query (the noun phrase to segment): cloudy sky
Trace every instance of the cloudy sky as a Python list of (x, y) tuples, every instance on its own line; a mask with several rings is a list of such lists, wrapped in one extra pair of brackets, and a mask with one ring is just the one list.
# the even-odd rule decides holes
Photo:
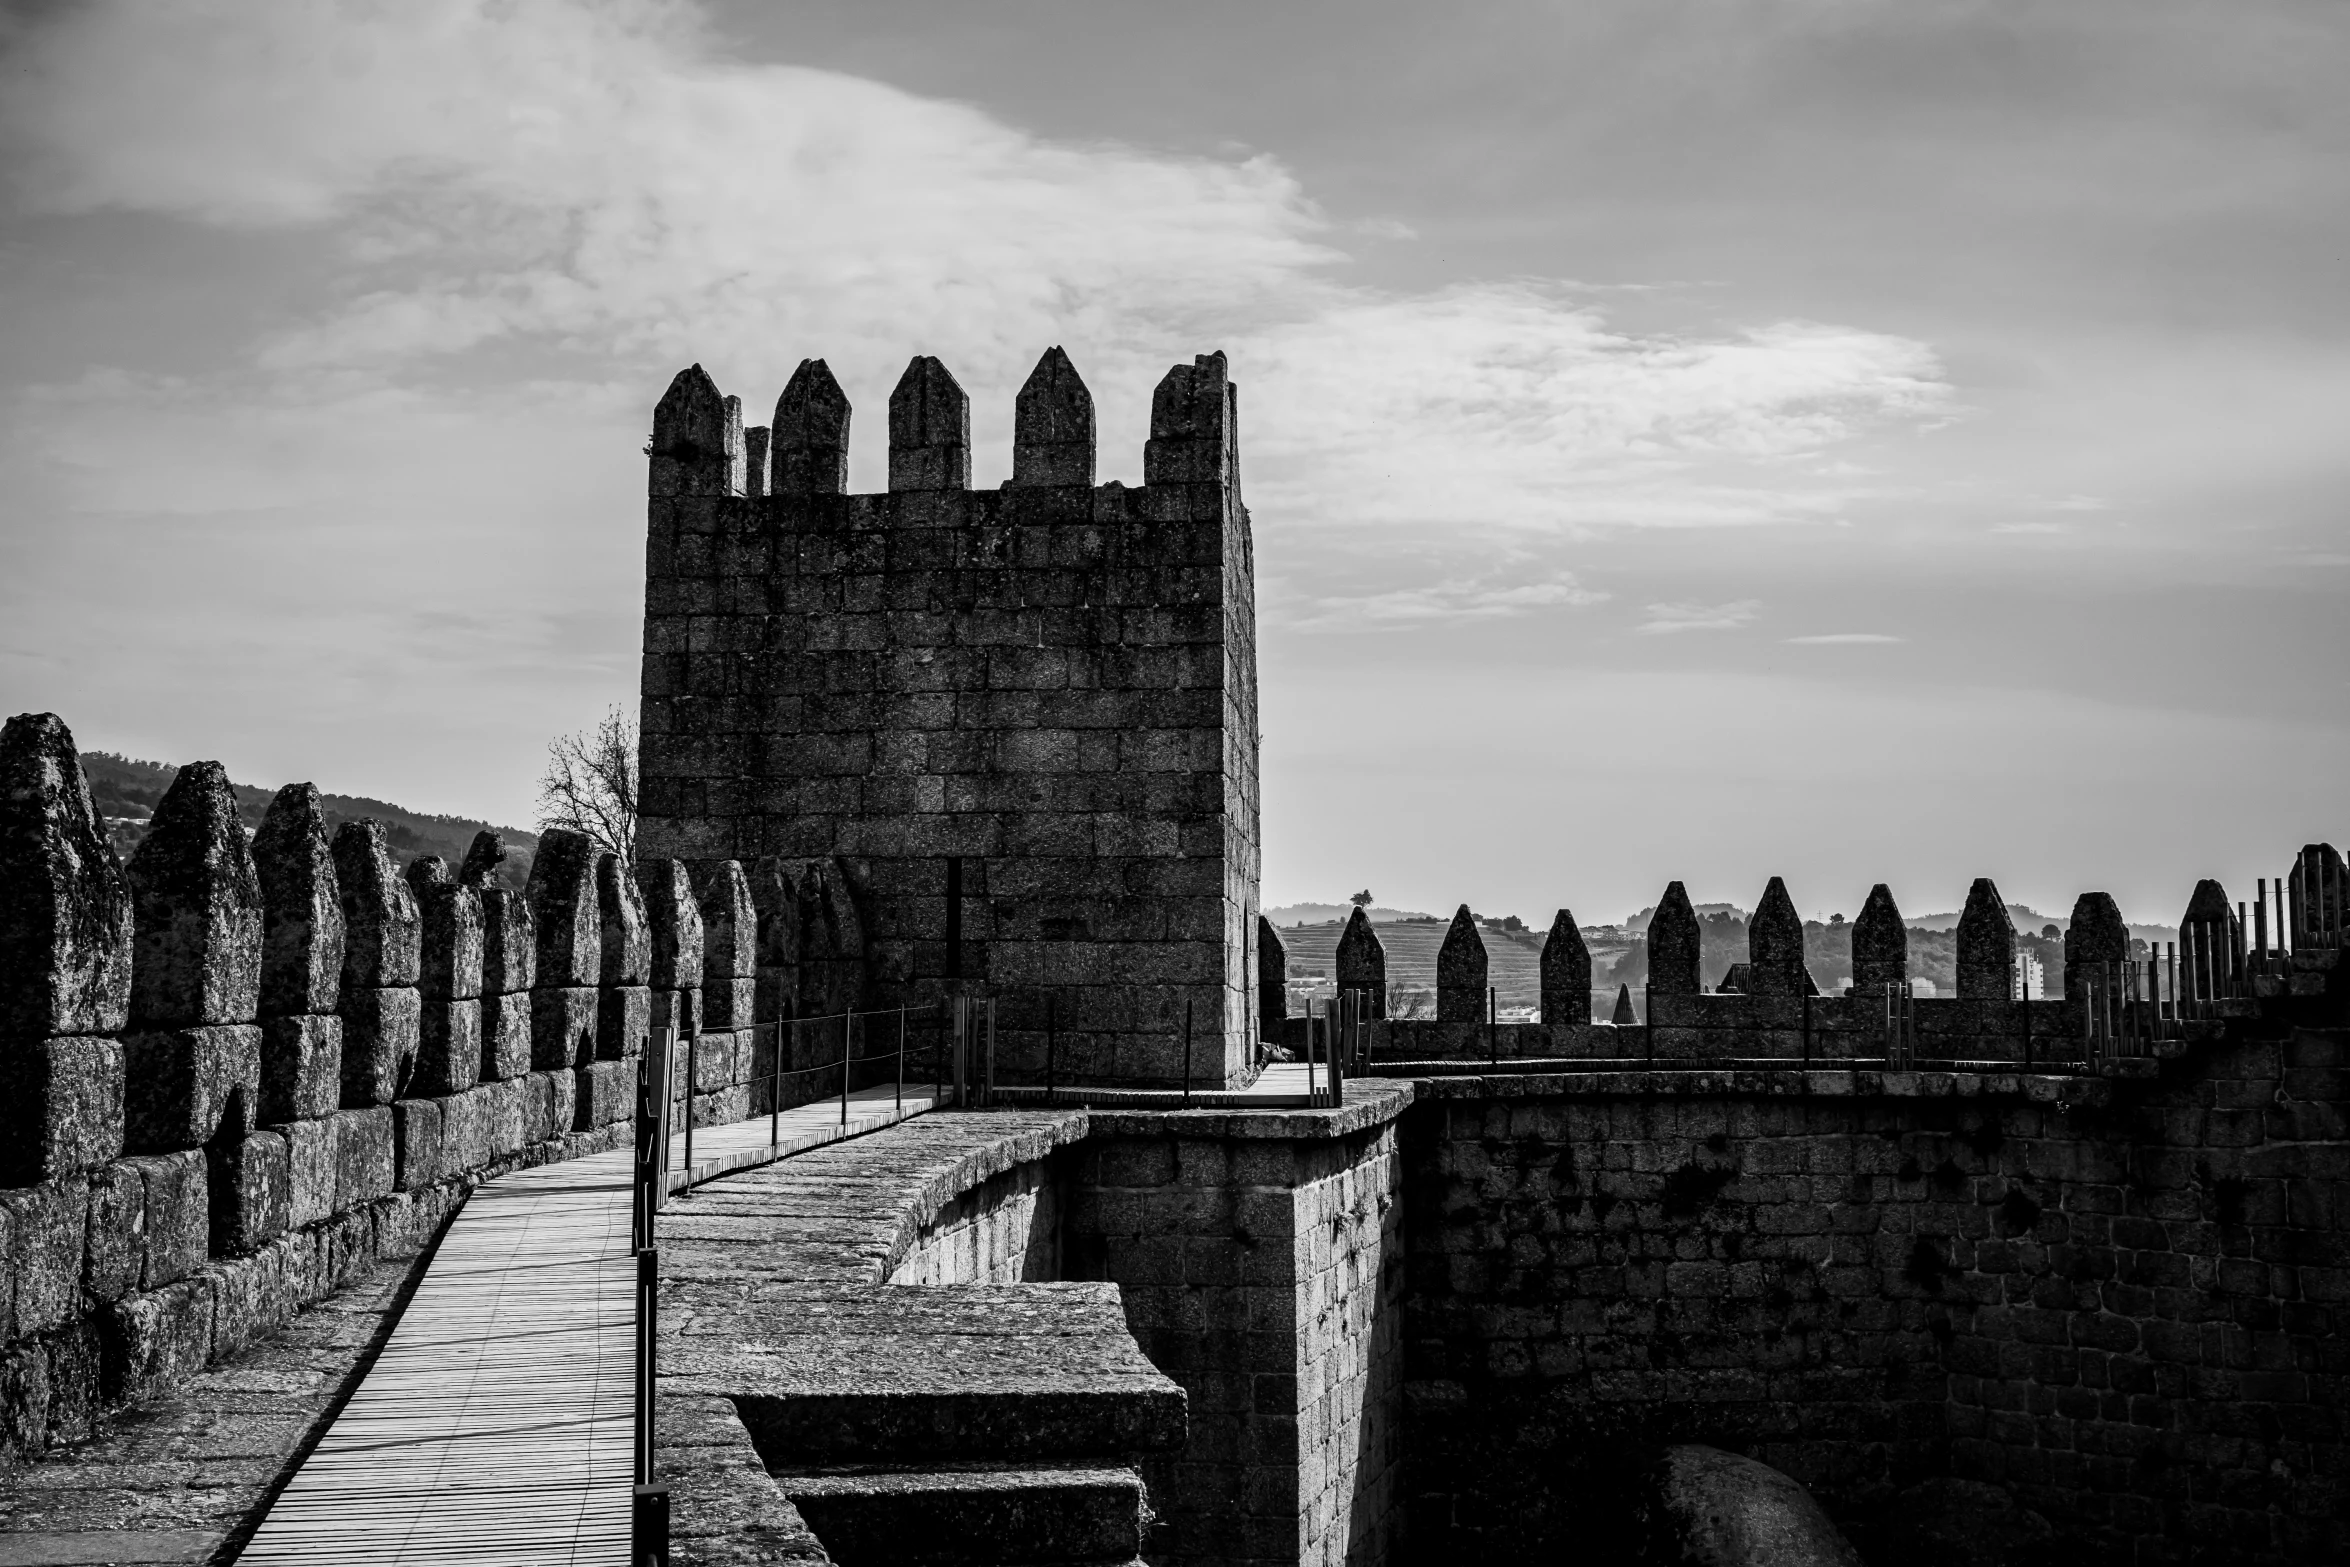
[(1851, 910), (1878, 878), (1914, 913), (1955, 907), (1975, 874), (2045, 909), (2105, 887), (2136, 917), (2173, 919), (2199, 874), (2244, 895), (2306, 838), (2350, 834), (2350, 93), (2350, 15), (2335, 1), (1591, 0), (1570, 4), (680, 4), (554, 0), (136, 4), (83, 0), (0, 13), (0, 709), (61, 711), (86, 745), (525, 822), (546, 740), (634, 697), (647, 410), (675, 368), (696, 359), (758, 411), (801, 356), (826, 357), (859, 407), (851, 483), (880, 488), (885, 394), (910, 353), (940, 354), (973, 394), (977, 483), (1008, 473), (1011, 394), (1045, 344), (1066, 344), (1099, 402), (1103, 477), (1138, 480), (1149, 388), (1166, 364), (1221, 346), (1243, 387), (1243, 468), (1260, 566), (1268, 903), (1372, 889), (1390, 905), (1616, 918), (1673, 879), (1746, 904), (1779, 872), (1806, 911)]

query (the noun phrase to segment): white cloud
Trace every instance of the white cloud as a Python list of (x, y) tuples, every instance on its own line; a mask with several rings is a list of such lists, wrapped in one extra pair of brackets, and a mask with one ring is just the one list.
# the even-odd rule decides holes
[(1659, 602), (1646, 605), (1648, 618), (1634, 629), (1645, 634), (1669, 634), (1691, 631), (1736, 629), (1754, 621), (1761, 603), (1753, 598), (1712, 605), (1693, 602)]
[(1511, 618), (1544, 608), (1575, 608), (1606, 601), (1608, 594), (1583, 587), (1571, 572), (1557, 572), (1537, 581), (1477, 580), (1454, 579), (1431, 584), (1349, 594), (1296, 596), (1286, 583), (1266, 583), (1260, 593), (1260, 608), (1271, 608), (1293, 630), (1321, 632), (1385, 631), (1418, 622)]
[(1905, 642), (1905, 638), (1890, 635), (1873, 633), (1832, 633), (1791, 637), (1784, 640), (1793, 645), (1858, 645), (1891, 644)]
[(909, 352), (941, 354), (972, 392), (982, 480), (1008, 460), (1009, 396), (1046, 343), (1067, 343), (1101, 400), (1105, 473), (1136, 467), (1151, 383), (1170, 360), (1220, 345), (1244, 384), (1248, 472), (1269, 521), (1447, 538), (1458, 562), (1488, 564), (1495, 539), (1627, 526), (1717, 526), (1830, 516), (1854, 492), (1847, 477), (1774, 467), (1886, 423), (1931, 417), (1947, 402), (1938, 362), (1923, 344), (1851, 327), (1779, 322), (1709, 338), (1626, 334), (1561, 287), (1521, 281), (1398, 295), (1340, 283), (1334, 232), (1287, 171), (1263, 156), (1230, 162), (1041, 140), (979, 112), (836, 73), (729, 59), (706, 34), (697, 8), (668, 0), (452, 0), (276, 6), (221, 0), (156, 9), (109, 0), (66, 10), (19, 50), (6, 111), (28, 199), (54, 212), (138, 209), (250, 229), (333, 226), (341, 244), (340, 304), (279, 326), (252, 351), (258, 369), (286, 377), (343, 371), (387, 380), (486, 372), (480, 356), (513, 347), (596, 355), (602, 374), (637, 366), (648, 405), (671, 367), (702, 359), (757, 420), (801, 355), (827, 356), (875, 430), (881, 402)]

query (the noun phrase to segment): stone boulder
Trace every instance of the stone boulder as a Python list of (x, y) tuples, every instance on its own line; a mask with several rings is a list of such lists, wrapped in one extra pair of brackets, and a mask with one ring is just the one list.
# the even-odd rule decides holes
[(1861, 1558), (1801, 1484), (1788, 1475), (1757, 1460), (1700, 1444), (1668, 1447), (1654, 1473), (1651, 1496), (1647, 1497), (1649, 1561), (1700, 1567), (1862, 1567)]

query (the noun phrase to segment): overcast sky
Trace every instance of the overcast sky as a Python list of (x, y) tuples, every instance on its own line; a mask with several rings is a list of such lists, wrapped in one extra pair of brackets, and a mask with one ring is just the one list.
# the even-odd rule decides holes
[(1259, 567), (1267, 903), (1372, 890), (1390, 906), (1615, 919), (1681, 877), (1696, 897), (1750, 903), (1777, 872), (1806, 912), (1847, 912), (1882, 878), (1913, 914), (1957, 907), (1973, 875), (2052, 912), (2101, 887), (2135, 917), (2174, 920), (2199, 874), (2243, 897), (2307, 838), (2344, 839), (2350, 787), (2350, 13), (2337, 2), (1630, 0), (1563, 5), (1291, 4), (270, 4), (77, 2), (8, 12), (0, 107), (0, 710), (58, 710), (86, 745), (526, 823), (546, 740), (635, 697), (648, 410), (675, 368), (698, 359), (758, 417), (801, 356), (826, 357), (858, 405), (852, 484), (882, 486), (885, 395), (911, 353), (941, 355), (973, 395), (976, 483), (1008, 474), (1011, 395), (1046, 344), (1065, 344), (1100, 404), (1101, 477), (1138, 481), (1150, 386), (1169, 363), (1222, 347), (1242, 388), (1242, 461)]

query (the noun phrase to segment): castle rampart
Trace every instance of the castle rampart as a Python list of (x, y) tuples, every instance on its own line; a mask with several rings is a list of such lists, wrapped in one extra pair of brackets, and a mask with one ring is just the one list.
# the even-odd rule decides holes
[(1013, 478), (999, 490), (971, 490), (968, 398), (939, 361), (917, 356), (889, 400), (889, 490), (845, 494), (849, 405), (822, 361), (805, 361), (785, 388), (764, 441), (698, 366), (679, 375), (656, 409), (650, 455), (640, 841), (644, 854), (750, 867), (752, 886), (824, 884), (835, 949), (851, 963), (827, 997), (773, 996), (770, 1013), (923, 1003), (963, 990), (1000, 997), (998, 1071), (1011, 1081), (1042, 1081), (1049, 1049), (1066, 1078), (1172, 1085), (1188, 1070), (1198, 1084), (1239, 1083), (1253, 1064), (1258, 863), (1257, 713), (1251, 543), (1238, 481), (1237, 396), (1219, 353), (1173, 368), (1156, 389), (1141, 488), (1095, 484), (1092, 398), (1060, 349), (1047, 352), (1017, 399)]

